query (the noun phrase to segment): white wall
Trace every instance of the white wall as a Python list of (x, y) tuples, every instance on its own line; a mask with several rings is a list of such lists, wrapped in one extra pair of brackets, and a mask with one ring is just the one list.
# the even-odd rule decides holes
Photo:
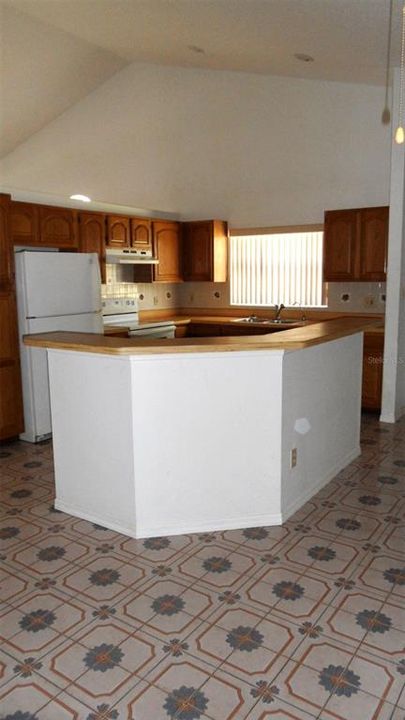
[(2, 163), (2, 186), (68, 196), (73, 192), (85, 192), (97, 200), (180, 213), (184, 217), (218, 217), (226, 219), (234, 226), (322, 222), (324, 208), (386, 204), (388, 199), (390, 131), (380, 120), (384, 99), (384, 88), (357, 85), (133, 64), (124, 69), (8, 155)]
[[(385, 336), (381, 421), (394, 422), (405, 413), (405, 235), (404, 216), (405, 160), (404, 145), (398, 145), (392, 139), (391, 160), (390, 195), (389, 240), (387, 277), (387, 298), (385, 324)], [(393, 124), (397, 125), (400, 83), (400, 72), (397, 68), (394, 75), (394, 91)]]
[[(284, 520), (300, 507), (360, 453), (360, 449), (361, 363), (363, 338), (361, 333), (296, 352), (285, 353), (283, 370), (282, 467), (282, 491), (281, 506)], [(297, 449), (297, 464), (295, 468), (290, 468), (290, 455), (292, 447)]]
[[(136, 537), (140, 537), (280, 524), (359, 454), (362, 337), (360, 333), (306, 349), (287, 352), (280, 349), (243, 352), (197, 352), (154, 354), (152, 344), (148, 355), (114, 356), (50, 349), (49, 358), (56, 483), (56, 508)], [(308, 433), (298, 433), (295, 421), (306, 417), (310, 424)], [(289, 469), (290, 448), (298, 448), (297, 468)]]

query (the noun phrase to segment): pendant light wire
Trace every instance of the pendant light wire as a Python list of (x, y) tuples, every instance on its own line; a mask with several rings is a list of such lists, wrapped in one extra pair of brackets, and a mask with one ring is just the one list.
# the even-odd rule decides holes
[(384, 108), (382, 114), (382, 122), (385, 124), (389, 124), (391, 117), (388, 98), (389, 92), (390, 69), (391, 53), (392, 29), (393, 0), (390, 0), (389, 9), (388, 34), (387, 43), (386, 64), (385, 87), (385, 97)]
[(399, 103), (398, 122), (398, 126), (395, 135), (395, 139), (398, 144), (404, 143), (404, 129), (402, 124), (403, 116), (403, 101), (404, 79), (405, 50), (405, 1), (402, 10), (402, 24), (401, 47), (400, 72), (400, 82)]

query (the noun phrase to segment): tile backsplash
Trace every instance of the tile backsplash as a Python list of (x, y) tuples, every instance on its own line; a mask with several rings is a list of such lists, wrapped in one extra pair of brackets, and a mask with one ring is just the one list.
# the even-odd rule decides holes
[(328, 310), (338, 311), (342, 312), (371, 313), (385, 313), (385, 303), (386, 283), (380, 282), (329, 282), (327, 288), (328, 306)]
[(106, 283), (101, 285), (101, 293), (103, 298), (112, 296), (119, 297), (135, 297), (137, 293), (137, 285), (131, 281), (131, 268), (112, 264), (106, 264)]
[[(102, 296), (139, 297), (139, 310), (150, 310), (187, 307), (224, 309), (229, 308), (229, 283), (189, 282), (176, 284), (156, 283), (134, 283), (132, 279), (132, 270), (131, 266), (106, 265), (106, 283), (102, 285)], [(330, 282), (327, 286), (327, 309), (331, 311), (363, 313), (384, 313), (386, 285), (380, 282), (369, 283), (359, 282), (346, 283)]]
[(229, 307), (229, 283), (192, 282), (188, 282), (180, 284), (179, 293), (182, 307), (217, 308), (225, 308)]
[(106, 266), (106, 283), (102, 285), (102, 297), (138, 297), (140, 310), (146, 310), (175, 307), (179, 307), (179, 286), (175, 284), (149, 283), (134, 283), (132, 277), (133, 274), (131, 266), (123, 266), (108, 264)]

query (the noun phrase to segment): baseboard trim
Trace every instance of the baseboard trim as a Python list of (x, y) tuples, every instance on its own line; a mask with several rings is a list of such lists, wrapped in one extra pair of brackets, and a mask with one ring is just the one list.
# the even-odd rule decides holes
[(222, 531), (238, 529), (243, 529), (251, 527), (272, 526), (278, 526), (282, 524), (282, 515), (280, 513), (276, 514), (254, 515), (245, 517), (225, 519), (222, 521), (216, 520), (205, 523), (192, 523), (184, 525), (163, 525), (158, 527), (154, 526), (146, 527), (148, 526), (138, 528), (138, 532), (137, 537), (153, 537), (165, 535), (175, 535)]
[(108, 518), (98, 516), (96, 513), (87, 513), (74, 506), (57, 499), (54, 504), (56, 509), (78, 518), (101, 525), (111, 530), (136, 539), (173, 535), (190, 534), (206, 532), (213, 532), (264, 526), (277, 526), (281, 525), (308, 501), (345, 467), (362, 453), (359, 445), (329, 470), (325, 477), (320, 480), (302, 495), (298, 499), (296, 498), (280, 513), (246, 516), (234, 518), (218, 519), (203, 523), (172, 524), (153, 526), (144, 525), (136, 527), (135, 522), (133, 526), (128, 527)]
[(379, 418), (380, 422), (393, 424), (399, 419), (392, 413), (387, 413), (385, 414), (381, 414)]
[(101, 517), (96, 514), (84, 512), (74, 506), (57, 499), (55, 499), (54, 506), (56, 509), (73, 516), (102, 526), (133, 538), (137, 538), (135, 525), (132, 527), (127, 527), (111, 519), (105, 517)]
[(400, 407), (395, 413), (386, 413), (382, 412), (379, 418), (380, 423), (381, 422), (390, 423), (392, 424), (397, 422), (404, 416), (405, 412), (405, 406)]
[(192, 523), (184, 525), (170, 525), (135, 527), (127, 527), (107, 518), (101, 517), (94, 513), (87, 513), (63, 501), (56, 499), (54, 505), (56, 509), (73, 516), (87, 521), (101, 525), (109, 529), (136, 539), (152, 537), (222, 531), (252, 527), (282, 525), (282, 519), (281, 514), (252, 515), (247, 517), (235, 518), (214, 521), (207, 523)]
[(283, 524), (287, 520), (339, 473), (343, 469), (361, 454), (361, 450), (360, 446), (357, 446), (331, 469), (324, 478), (320, 480), (305, 493), (282, 510), (282, 520)]

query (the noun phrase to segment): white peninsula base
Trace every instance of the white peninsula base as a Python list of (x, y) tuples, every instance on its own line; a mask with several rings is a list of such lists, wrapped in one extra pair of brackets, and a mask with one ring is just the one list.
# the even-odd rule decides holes
[[(226, 352), (114, 355), (48, 348), (56, 485), (56, 508), (136, 538), (267, 525), (279, 525), (360, 453), (359, 439), (360, 427), (362, 332), (296, 351), (274, 350)], [(297, 448), (297, 467), (291, 468), (291, 449)]]

